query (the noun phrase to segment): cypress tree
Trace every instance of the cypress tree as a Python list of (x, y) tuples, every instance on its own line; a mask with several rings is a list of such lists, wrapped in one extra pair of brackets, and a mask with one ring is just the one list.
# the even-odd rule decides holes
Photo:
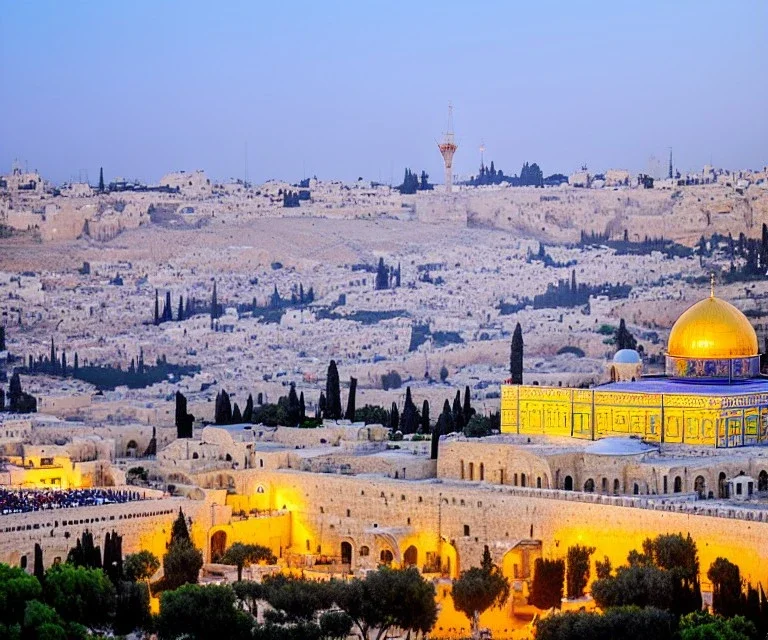
[(52, 372), (55, 372), (57, 365), (57, 359), (55, 353), (55, 349), (54, 340), (52, 336), (51, 339), (50, 353), (49, 362)]
[(439, 418), (431, 435), (430, 452), (430, 459), (437, 460), (438, 456), (439, 442), (440, 436), (442, 432), (441, 429), (444, 424), (443, 416), (441, 415)]
[(217, 394), (215, 405), (215, 417), (214, 419), (216, 424), (230, 424), (232, 420), (232, 409), (229, 396), (226, 391), (222, 389), (222, 391)]
[(423, 434), (428, 434), (430, 431), (430, 424), (429, 405), (428, 400), (424, 399), (422, 407), (421, 419), (421, 423), (420, 432)]
[(524, 346), (521, 326), (518, 321), (515, 328), (511, 344), (510, 369), (511, 383), (519, 385), (523, 384), (523, 356)]
[(1, 386), (0, 388), (0, 412), (4, 411), (5, 409), (5, 393)]
[(73, 370), (73, 374), (76, 375), (78, 371), (79, 367), (79, 361), (77, 352), (75, 352), (74, 357)]
[(327, 418), (337, 420), (341, 418), (342, 414), (340, 394), (340, 387), (338, 370), (335, 360), (331, 360), (328, 368), (326, 386)]
[(399, 428), (399, 413), (398, 408), (395, 402), (393, 402), (391, 407), (390, 416), (390, 422), (389, 426), (392, 432), (396, 432)]
[(159, 310), (159, 293), (156, 288), (155, 295), (154, 320), (154, 325), (159, 325), (160, 321)]
[(239, 424), (243, 422), (241, 411), (237, 403), (235, 401), (234, 405), (232, 417), (232, 424)]
[(375, 282), (375, 290), (383, 290), (389, 288), (389, 275), (388, 270), (384, 263), (383, 257), (381, 257), (378, 264), (376, 277)]
[(0, 352), (6, 351), (6, 345), (5, 328), (4, 326), (0, 326)]
[(299, 397), (300, 417), (300, 422), (304, 422), (306, 419), (306, 409), (304, 395), (302, 390)]
[(350, 377), (350, 384), (348, 400), (345, 416), (346, 420), (354, 421), (355, 412), (356, 396), (357, 379), (353, 377)]
[(471, 406), (470, 401), (470, 389), (467, 384), (465, 387), (464, 399), (463, 412), (464, 425), (468, 425), (471, 418), (475, 411)]
[(246, 402), (245, 409), (242, 416), (243, 421), (248, 423), (252, 422), (253, 416), (253, 410), (254, 406), (252, 394), (249, 394)]
[(319, 418), (325, 419), (327, 410), (327, 401), (324, 392), (321, 392), (318, 403), (318, 410)]
[(219, 317), (218, 312), (217, 287), (216, 281), (214, 278), (213, 285), (213, 289), (211, 301), (211, 313), (210, 311), (211, 320), (215, 320)]
[(65, 350), (62, 350), (61, 365), (61, 375), (66, 377), (67, 373), (67, 369), (66, 354)]
[(443, 419), (443, 424), (440, 428), (440, 434), (446, 434), (451, 433), (455, 431), (452, 412), (450, 403), (447, 398), (444, 402), (443, 409), (442, 413), (439, 419)]
[(194, 416), (187, 412), (187, 399), (181, 392), (177, 391), (175, 397), (176, 401), (175, 422), (177, 430), (177, 438), (192, 438), (193, 434), (193, 426)]
[(101, 194), (105, 191), (105, 187), (103, 171), (103, 167), (100, 167), (99, 181), (98, 186), (98, 190)]
[(183, 296), (181, 294), (179, 297), (179, 303), (178, 307), (177, 320), (182, 322), (185, 318), (184, 313)]
[(39, 543), (35, 543), (34, 550), (34, 556), (33, 575), (38, 579), (41, 584), (44, 584), (45, 572), (43, 557), (43, 552), (41, 547)]
[(300, 414), (301, 412), (299, 399), (295, 388), (295, 384), (291, 382), (288, 398), (287, 418), (289, 423), (288, 426), (296, 427), (300, 421)]
[(461, 403), (461, 394), (459, 390), (457, 390), (456, 395), (453, 402), (452, 409), (452, 415), (454, 426), (455, 431), (462, 431), (464, 426), (464, 420), (462, 408)]
[(163, 313), (163, 321), (172, 321), (172, 314), (171, 295), (170, 291), (166, 291), (165, 305)]

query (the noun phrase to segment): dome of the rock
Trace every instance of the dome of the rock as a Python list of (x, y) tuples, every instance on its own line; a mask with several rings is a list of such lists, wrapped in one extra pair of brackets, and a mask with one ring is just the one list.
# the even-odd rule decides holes
[(721, 359), (754, 357), (758, 355), (758, 341), (755, 331), (746, 316), (734, 306), (727, 302), (714, 296), (711, 296), (694, 304), (683, 313), (674, 324), (669, 337), (667, 353), (671, 357), (694, 359)]

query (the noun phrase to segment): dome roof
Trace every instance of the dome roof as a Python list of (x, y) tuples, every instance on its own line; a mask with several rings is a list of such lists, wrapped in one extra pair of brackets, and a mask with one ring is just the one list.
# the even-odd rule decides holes
[(636, 364), (641, 363), (641, 359), (639, 354), (636, 350), (632, 349), (621, 349), (616, 352), (613, 358), (613, 362), (617, 364)]
[(674, 324), (669, 337), (667, 355), (680, 358), (701, 359), (733, 358), (758, 356), (758, 342), (756, 334), (750, 322), (742, 312), (727, 302), (712, 295), (694, 304), (683, 313)]

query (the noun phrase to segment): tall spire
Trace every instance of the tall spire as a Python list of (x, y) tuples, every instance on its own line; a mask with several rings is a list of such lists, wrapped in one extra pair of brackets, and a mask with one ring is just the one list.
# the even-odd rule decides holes
[(444, 161), (445, 169), (445, 184), (446, 192), (450, 193), (452, 190), (452, 159), (457, 147), (454, 140), (452, 110), (452, 106), (449, 102), (448, 111), (448, 126), (443, 138), (442, 142), (438, 143), (438, 146)]
[(714, 298), (715, 275), (712, 271), (710, 274), (710, 298)]

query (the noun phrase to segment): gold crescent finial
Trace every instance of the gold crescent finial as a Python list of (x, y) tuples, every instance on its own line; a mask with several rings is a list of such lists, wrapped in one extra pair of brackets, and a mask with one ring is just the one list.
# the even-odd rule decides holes
[(710, 274), (710, 298), (714, 298), (715, 275), (712, 271)]

